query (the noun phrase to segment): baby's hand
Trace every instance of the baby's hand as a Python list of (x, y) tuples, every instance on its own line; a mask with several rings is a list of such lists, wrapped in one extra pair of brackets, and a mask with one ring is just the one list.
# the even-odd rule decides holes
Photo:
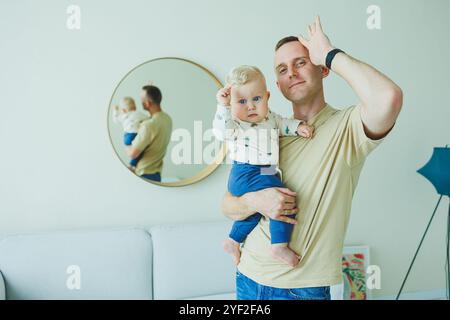
[(230, 106), (231, 94), (231, 89), (230, 85), (219, 90), (216, 95), (217, 102), (221, 105), (226, 107)]
[(307, 124), (305, 123), (303, 123), (299, 125), (297, 129), (297, 133), (301, 136), (305, 138), (312, 138), (314, 133), (314, 127)]

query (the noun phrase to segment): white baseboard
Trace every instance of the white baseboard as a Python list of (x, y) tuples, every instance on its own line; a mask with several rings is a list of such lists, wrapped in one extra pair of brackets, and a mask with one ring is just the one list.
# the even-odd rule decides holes
[[(439, 289), (435, 290), (428, 291), (410, 292), (403, 292), (400, 296), (399, 300), (446, 300), (446, 289)], [(396, 295), (388, 295), (384, 296), (372, 296), (373, 301), (374, 300), (394, 300), (396, 299)]]

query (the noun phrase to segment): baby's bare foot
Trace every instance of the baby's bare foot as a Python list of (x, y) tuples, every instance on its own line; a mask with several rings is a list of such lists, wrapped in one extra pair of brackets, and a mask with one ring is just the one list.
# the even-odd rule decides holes
[(272, 256), (277, 259), (293, 267), (294, 267), (299, 263), (299, 259), (300, 257), (293, 251), (288, 247), (287, 243), (280, 243), (278, 244), (272, 244), (271, 247)]
[(240, 244), (232, 239), (230, 238), (229, 238), (223, 241), (223, 247), (225, 251), (226, 252), (232, 255), (235, 265), (238, 265), (240, 260)]

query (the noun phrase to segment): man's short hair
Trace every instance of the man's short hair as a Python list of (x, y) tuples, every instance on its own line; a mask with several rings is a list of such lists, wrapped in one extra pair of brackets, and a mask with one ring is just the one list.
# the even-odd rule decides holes
[(147, 99), (151, 100), (154, 103), (159, 106), (160, 105), (162, 100), (162, 96), (161, 92), (158, 87), (157, 87), (153, 85), (147, 85), (141, 88), (144, 90), (146, 94)]
[(245, 65), (240, 65), (242, 66), (235, 67), (230, 71), (226, 78), (227, 85), (236, 85), (238, 86), (243, 85), (251, 81), (260, 79), (265, 83), (265, 78), (262, 72), (257, 67), (253, 66)]
[(287, 43), (295, 41), (299, 41), (298, 37), (294, 36), (287, 36), (278, 41), (278, 42), (275, 47), (275, 51), (276, 51), (282, 46)]

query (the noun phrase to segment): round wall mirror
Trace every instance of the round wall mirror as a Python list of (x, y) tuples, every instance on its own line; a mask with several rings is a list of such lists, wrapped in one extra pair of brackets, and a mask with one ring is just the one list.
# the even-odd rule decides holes
[(201, 65), (185, 59), (177, 58), (158, 58), (144, 63), (134, 68), (124, 76), (115, 89), (111, 98), (108, 113), (108, 128), (110, 140), (117, 157), (135, 175), (149, 182), (164, 186), (182, 186), (194, 183), (204, 178), (214, 171), (223, 160), (226, 152), (223, 144), (215, 139), (212, 130), (212, 121), (215, 113), (216, 103), (215, 94), (222, 85), (214, 75)]

